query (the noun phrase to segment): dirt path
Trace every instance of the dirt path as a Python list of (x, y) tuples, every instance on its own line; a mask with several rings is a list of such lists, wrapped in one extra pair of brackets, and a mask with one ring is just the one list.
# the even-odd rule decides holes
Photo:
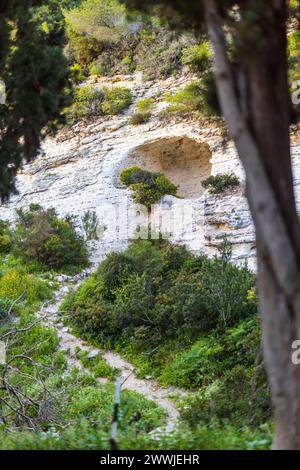
[[(76, 288), (83, 282), (68, 277), (67, 281), (61, 282), (60, 288), (56, 292), (54, 301), (42, 307), (38, 313), (38, 317), (42, 319), (43, 323), (56, 329), (60, 342), (60, 349), (65, 351), (69, 368), (74, 366), (86, 370), (76, 355), (78, 348), (95, 354), (100, 354), (111, 367), (119, 369), (122, 382), (122, 389), (135, 391), (143, 395), (148, 399), (153, 401), (160, 406), (166, 411), (167, 419), (167, 424), (165, 431), (172, 430), (179, 417), (179, 413), (176, 407), (169, 397), (172, 394), (184, 395), (185, 392), (179, 389), (170, 387), (166, 388), (161, 387), (155, 380), (140, 379), (136, 377), (134, 366), (116, 353), (111, 351), (103, 351), (90, 345), (83, 340), (75, 336), (70, 332), (69, 328), (63, 325), (59, 310), (60, 305), (63, 299), (71, 287)], [(103, 378), (96, 379), (101, 383), (106, 383), (109, 379)]]

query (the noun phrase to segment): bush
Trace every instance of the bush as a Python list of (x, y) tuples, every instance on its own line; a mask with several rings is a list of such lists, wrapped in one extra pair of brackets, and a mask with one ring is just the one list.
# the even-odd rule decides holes
[(11, 233), (10, 229), (9, 224), (8, 222), (2, 221), (0, 219), (0, 254), (8, 254), (11, 248)]
[(149, 24), (145, 24), (139, 35), (138, 43), (135, 49), (134, 59), (137, 65), (137, 69), (143, 71), (145, 78), (152, 79), (157, 79), (175, 74), (181, 69), (182, 65), (181, 61), (182, 49), (191, 43), (191, 37), (187, 35), (179, 35), (170, 29), (167, 25), (162, 25), (158, 18), (155, 23)]
[(66, 269), (71, 270), (80, 269), (88, 265), (88, 253), (83, 239), (76, 231), (72, 222), (69, 218), (62, 219), (58, 218), (54, 209), (43, 210), (40, 206), (32, 207), (27, 211), (21, 210), (18, 211), (19, 220), (14, 235), (13, 247), (16, 255), (27, 260), (36, 260), (44, 266), (55, 269)]
[[(88, 360), (86, 351), (82, 351), (79, 355), (84, 365), (90, 368), (92, 374), (74, 367), (67, 371), (66, 354), (58, 350), (59, 342), (55, 330), (35, 321), (34, 316), (22, 313), (18, 324), (20, 331), (6, 337), (6, 354), (10, 365), (4, 379), (16, 390), (20, 400), (16, 400), (14, 395), (5, 386), (1, 387), (0, 396), (3, 401), (1, 411), (5, 419), (5, 426), (0, 425), (0, 434), (1, 448), (56, 449), (76, 448), (80, 449), (107, 448), (109, 441), (114, 400), (114, 388), (112, 384), (99, 384), (95, 377), (104, 375), (113, 379), (116, 371), (111, 369), (100, 356)], [(122, 392), (118, 426), (118, 440), (137, 439), (153, 429), (165, 424), (165, 414), (164, 410), (138, 393), (124, 390)], [(22, 419), (23, 415), (16, 416), (9, 407), (9, 403), (31, 418), (30, 427), (26, 426), (29, 420)], [(0, 325), (0, 335), (8, 331), (15, 331), (15, 323)], [(33, 361), (25, 360), (30, 356)], [(16, 354), (20, 356), (12, 361)]]
[(147, 114), (151, 113), (153, 110), (155, 106), (155, 100), (152, 98), (146, 98), (142, 99), (139, 99), (136, 104), (137, 108), (137, 109), (140, 113)]
[(77, 7), (65, 12), (67, 26), (68, 44), (68, 49), (69, 53), (80, 65), (87, 66), (100, 55), (103, 51), (122, 40), (128, 31), (125, 8), (118, 2), (114, 0), (104, 0), (100, 2), (97, 0), (86, 0)]
[(119, 350), (134, 362), (140, 376), (156, 376), (162, 383), (190, 389), (197, 389), (197, 393), (183, 399), (181, 406), (181, 415), (185, 425), (195, 430), (198, 425), (226, 426), (228, 422), (240, 429), (245, 426), (256, 427), (271, 417), (270, 395), (260, 352), (260, 330), (255, 289), (255, 276), (246, 269), (230, 265), (230, 247), (225, 243), (220, 256), (213, 259), (192, 255), (184, 248), (164, 242), (140, 240), (133, 243), (125, 252), (111, 254), (99, 267), (97, 271), (74, 293), (70, 294), (61, 309), (67, 311), (69, 320), (77, 331), (107, 347)]
[[(296, 101), (299, 95), (299, 86), (296, 85), (300, 79), (300, 31), (292, 31), (288, 36), (288, 67), (289, 79), (291, 87), (291, 93), (296, 95)], [(291, 116), (293, 122), (298, 122), (300, 115), (300, 104), (296, 102), (291, 106), (293, 106)]]
[(0, 235), (0, 254), (5, 254), (9, 252), (11, 247), (11, 240), (9, 236), (10, 235), (5, 234), (4, 235)]
[(101, 355), (99, 354), (91, 358), (89, 356), (89, 352), (85, 350), (80, 350), (76, 352), (76, 357), (79, 358), (84, 367), (88, 369), (93, 373), (95, 377), (99, 377), (103, 378), (114, 379), (118, 371), (107, 364), (107, 362), (103, 359)]
[(211, 422), (230, 423), (239, 426), (247, 425), (256, 426), (271, 419), (272, 414), (270, 393), (267, 385), (267, 381), (265, 373), (260, 373), (260, 377), (255, 377), (255, 372), (252, 368), (246, 369), (240, 365), (236, 365), (232, 369), (225, 372), (222, 378), (217, 379), (207, 386), (202, 388), (198, 393), (183, 402), (182, 419), (194, 428), (200, 423), (210, 424)]
[(0, 299), (0, 325), (6, 320), (9, 312), (10, 305), (11, 301), (10, 303), (8, 299)]
[(83, 35), (76, 32), (71, 26), (72, 25), (67, 25), (68, 44), (67, 48), (68, 52), (72, 59), (82, 67), (86, 67), (94, 60), (98, 57), (102, 50), (102, 46), (100, 42), (96, 39), (92, 37)]
[(212, 52), (210, 44), (208, 41), (204, 40), (199, 44), (188, 46), (190, 47), (183, 48), (182, 53), (182, 61), (183, 65), (187, 65), (195, 72), (204, 72), (211, 67), (212, 59)]
[(151, 172), (140, 168), (136, 166), (121, 170), (120, 177), (121, 182), (132, 189), (134, 193), (134, 197), (133, 198), (135, 202), (145, 205), (150, 210), (151, 205), (157, 203), (165, 194), (176, 196), (177, 192), (177, 188), (169, 179), (159, 172)]
[(155, 100), (151, 98), (144, 98), (146, 99), (141, 99), (137, 101), (136, 108), (137, 106), (137, 112), (132, 115), (130, 119), (131, 124), (134, 125), (142, 124), (148, 122), (150, 118), (155, 105)]
[(110, 89), (106, 88), (103, 90), (104, 94), (104, 98), (102, 104), (102, 110), (104, 114), (112, 115), (116, 115), (121, 113), (131, 105), (133, 101), (133, 96), (131, 90), (125, 87), (115, 87)]
[[(61, 309), (68, 311), (75, 326), (85, 333), (104, 343), (108, 340), (114, 347), (124, 338), (146, 348), (159, 344), (164, 340), (175, 338), (194, 338), (197, 334), (215, 329), (224, 330), (224, 312), (226, 312), (226, 327), (236, 324), (242, 319), (254, 314), (257, 308), (256, 300), (248, 293), (254, 286), (254, 276), (247, 271), (233, 266), (221, 259), (209, 260), (204, 257), (196, 257), (190, 254), (182, 247), (173, 247), (167, 243), (156, 243), (148, 241), (139, 241), (134, 243), (123, 253), (113, 253), (99, 266), (98, 270), (78, 291), (67, 299)], [(228, 292), (222, 284), (223, 276), (224, 282), (229, 282)]]
[(89, 72), (91, 76), (102, 76), (106, 75), (107, 71), (105, 67), (98, 61), (93, 61), (89, 66)]
[(51, 292), (47, 284), (42, 280), (31, 274), (26, 273), (25, 270), (20, 268), (21, 269), (11, 269), (1, 276), (0, 277), (0, 298), (11, 303), (19, 299), (19, 302), (31, 307), (43, 300), (51, 298)]
[(76, 63), (70, 67), (70, 72), (71, 78), (75, 84), (78, 84), (86, 79), (86, 78), (83, 67)]
[(203, 74), (202, 78), (191, 83), (185, 86), (175, 94), (167, 94), (166, 99), (170, 104), (165, 112), (175, 112), (184, 113), (194, 111), (199, 111), (203, 116), (220, 115), (220, 110), (213, 76), (211, 72), (208, 72)]
[(94, 116), (101, 115), (102, 111), (101, 104), (104, 98), (103, 93), (90, 86), (81, 86), (76, 89), (74, 98), (73, 103), (70, 107), (66, 109), (66, 113), (69, 119), (77, 119)]
[(239, 179), (238, 179), (236, 175), (232, 174), (218, 174), (214, 176), (212, 175), (202, 181), (202, 186), (209, 191), (210, 194), (214, 194), (216, 195), (221, 193), (228, 189), (236, 187), (240, 185)]
[(144, 114), (139, 112), (135, 112), (135, 113), (131, 115), (130, 120), (130, 124), (135, 125), (140, 125), (148, 122), (150, 118), (150, 115)]
[(77, 119), (95, 116), (106, 114), (111, 115), (116, 115), (121, 113), (131, 105), (133, 98), (131, 91), (125, 87), (115, 87), (111, 89), (105, 88), (102, 90), (104, 91), (98, 90), (91, 86), (80, 86), (75, 91), (73, 103), (70, 107), (65, 110), (66, 114), (70, 120), (77, 120)]

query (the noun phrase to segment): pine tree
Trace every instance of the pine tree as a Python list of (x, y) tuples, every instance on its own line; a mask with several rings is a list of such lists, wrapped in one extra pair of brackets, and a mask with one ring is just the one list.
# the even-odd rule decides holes
[(15, 191), (15, 176), (22, 164), (33, 159), (39, 151), (42, 133), (46, 127), (54, 129), (65, 120), (61, 111), (68, 103), (70, 92), (70, 84), (67, 60), (63, 53), (64, 37), (63, 15), (58, 1), (30, 0), (11, 0), (0, 4), (0, 77), (6, 86), (6, 104), (0, 106), (0, 197), (5, 200), (11, 192)]

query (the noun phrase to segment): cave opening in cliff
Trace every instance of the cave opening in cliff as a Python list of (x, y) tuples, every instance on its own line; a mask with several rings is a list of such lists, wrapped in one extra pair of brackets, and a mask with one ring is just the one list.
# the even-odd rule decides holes
[(201, 184), (202, 181), (211, 175), (211, 151), (208, 144), (185, 136), (179, 137), (169, 137), (157, 139), (146, 143), (134, 149), (130, 156), (132, 163), (150, 171), (159, 171), (166, 175), (172, 182), (178, 186), (178, 195), (188, 198), (198, 198), (203, 194), (204, 190)]

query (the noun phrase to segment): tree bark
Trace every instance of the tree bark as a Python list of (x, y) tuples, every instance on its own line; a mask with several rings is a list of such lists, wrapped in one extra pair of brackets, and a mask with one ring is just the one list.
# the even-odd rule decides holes
[[(264, 5), (264, 14), (255, 31), (255, 38), (251, 30), (246, 30), (243, 46), (250, 52), (241, 61), (247, 91), (246, 96), (238, 94), (236, 86), (227, 57), (227, 47), (223, 29), (222, 19), (215, 0), (205, 0), (207, 25), (214, 52), (216, 81), (222, 110), (245, 170), (247, 183), (247, 195), (256, 230), (258, 266), (258, 286), (262, 319), (264, 354), (271, 389), (276, 421), (276, 434), (273, 446), (277, 449), (300, 449), (300, 398), (298, 394), (300, 390), (300, 368), (291, 362), (291, 345), (294, 340), (300, 338), (300, 233), (293, 190), (289, 134), (289, 107), (286, 50), (286, 6), (284, 0), (272, 0)], [(255, 8), (255, 0), (247, 0), (246, 8)]]

